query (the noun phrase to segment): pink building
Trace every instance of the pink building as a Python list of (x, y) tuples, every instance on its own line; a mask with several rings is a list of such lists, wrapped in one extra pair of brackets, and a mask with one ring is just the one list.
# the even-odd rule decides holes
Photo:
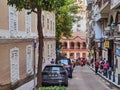
[(77, 59), (79, 57), (83, 57), (87, 58), (88, 49), (87, 48), (86, 41), (85, 32), (74, 32), (72, 37), (70, 38), (63, 38), (59, 41), (62, 43), (61, 53), (62, 53), (66, 54), (66, 57), (74, 59)]

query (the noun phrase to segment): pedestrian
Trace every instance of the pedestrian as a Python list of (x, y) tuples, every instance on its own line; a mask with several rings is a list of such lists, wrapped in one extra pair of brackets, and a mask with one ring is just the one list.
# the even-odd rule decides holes
[(100, 65), (98, 60), (96, 60), (95, 63), (95, 73), (97, 74), (99, 68), (99, 64)]
[(104, 69), (103, 73), (104, 71), (103, 75), (107, 77), (107, 73), (109, 68), (109, 64), (108, 61), (105, 61), (104, 65), (103, 63), (103, 71)]
[(82, 61), (83, 63), (84, 66), (86, 63), (86, 59), (84, 57)]
[(103, 71), (103, 64), (105, 63), (104, 59), (100, 59), (100, 73), (104, 72)]
[(55, 63), (53, 58), (50, 63), (53, 64)]

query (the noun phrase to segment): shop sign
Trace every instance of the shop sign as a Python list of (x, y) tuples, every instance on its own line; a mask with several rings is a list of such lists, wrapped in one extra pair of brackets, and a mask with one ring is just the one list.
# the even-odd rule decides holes
[(94, 50), (92, 48), (91, 53), (92, 54), (94, 54)]
[(105, 47), (108, 48), (110, 47), (110, 42), (109, 41), (105, 41)]

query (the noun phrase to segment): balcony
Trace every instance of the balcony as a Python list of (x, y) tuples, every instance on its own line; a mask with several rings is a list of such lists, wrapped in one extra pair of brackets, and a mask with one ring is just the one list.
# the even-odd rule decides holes
[(99, 3), (100, 13), (109, 13), (110, 7), (110, 0), (101, 0)]
[(115, 8), (120, 7), (120, 0), (111, 0), (111, 4), (110, 9), (114, 9)]

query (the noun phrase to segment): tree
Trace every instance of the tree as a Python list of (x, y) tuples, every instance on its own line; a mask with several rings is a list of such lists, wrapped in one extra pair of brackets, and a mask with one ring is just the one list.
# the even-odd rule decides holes
[(56, 13), (57, 11), (56, 16), (56, 48), (59, 49), (60, 49), (61, 43), (58, 41), (62, 38), (60, 37), (64, 37), (68, 38), (72, 36), (72, 25), (74, 18), (75, 17), (71, 16), (72, 12), (73, 14), (77, 13), (78, 8), (80, 8), (80, 6), (77, 6), (73, 4), (74, 2), (74, 0), (66, 0), (65, 4), (61, 7), (58, 9), (57, 9)]
[(33, 12), (37, 14), (38, 25), (37, 26), (38, 32), (39, 48), (38, 64), (38, 68), (37, 81), (37, 87), (41, 86), (41, 81), (42, 77), (41, 70), (42, 72), (42, 67), (43, 53), (42, 54), (43, 48), (43, 34), (41, 22), (41, 14), (42, 10), (53, 11), (57, 11), (61, 6), (65, 5), (66, 0), (6, 0), (8, 1), (8, 5), (11, 5), (16, 7), (17, 11), (20, 11), (24, 9), (29, 10), (30, 10), (29, 14)]

